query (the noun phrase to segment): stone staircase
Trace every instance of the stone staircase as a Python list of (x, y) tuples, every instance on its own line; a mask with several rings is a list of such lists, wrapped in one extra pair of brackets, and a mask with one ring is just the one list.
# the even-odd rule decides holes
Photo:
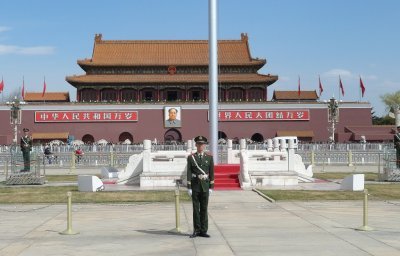
[(218, 164), (220, 165), (215, 165), (214, 169), (215, 189), (218, 190), (239, 190), (241, 189), (239, 179), (240, 165), (238, 164)]

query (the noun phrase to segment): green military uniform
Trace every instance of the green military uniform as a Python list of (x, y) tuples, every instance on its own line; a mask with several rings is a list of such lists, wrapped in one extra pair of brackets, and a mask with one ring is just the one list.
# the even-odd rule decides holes
[[(210, 237), (207, 235), (208, 225), (208, 214), (207, 212), (209, 196), (209, 190), (214, 188), (214, 167), (213, 156), (202, 152), (203, 153), (196, 152), (188, 157), (187, 162), (187, 173), (188, 189), (192, 191), (193, 214), (193, 218), (194, 232), (192, 237), (198, 236), (196, 235)], [(199, 138), (205, 138), (201, 136), (194, 138), (197, 143)], [(201, 168), (204, 172), (204, 173), (200, 170)], [(203, 175), (205, 173), (207, 177)]]
[(399, 168), (400, 168), (400, 126), (397, 127), (398, 132), (394, 135), (394, 146), (396, 150), (396, 167)]
[[(32, 149), (32, 138), (28, 135), (27, 134), (20, 138), (20, 146), (23, 156), (24, 164), (24, 168), (22, 171), (26, 172), (30, 171), (30, 153)], [(25, 128), (23, 130), (24, 132), (28, 132), (30, 130)]]

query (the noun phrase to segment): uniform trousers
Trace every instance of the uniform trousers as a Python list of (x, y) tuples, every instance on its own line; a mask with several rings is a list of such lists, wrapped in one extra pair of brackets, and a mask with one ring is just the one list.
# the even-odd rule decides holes
[(200, 192), (194, 191), (192, 192), (193, 214), (193, 220), (194, 232), (201, 233), (207, 233), (208, 227), (208, 210), (209, 192)]
[(24, 151), (26, 150), (22, 151), (24, 163), (24, 170), (26, 171), (30, 171), (30, 151)]

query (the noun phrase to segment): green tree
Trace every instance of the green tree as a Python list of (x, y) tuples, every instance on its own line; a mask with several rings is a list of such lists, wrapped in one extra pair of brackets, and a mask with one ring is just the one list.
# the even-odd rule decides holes
[(396, 121), (395, 123), (398, 125), (400, 124), (400, 89), (399, 91), (392, 93), (388, 93), (381, 96), (380, 97), (386, 106), (387, 110), (388, 110), (394, 113)]

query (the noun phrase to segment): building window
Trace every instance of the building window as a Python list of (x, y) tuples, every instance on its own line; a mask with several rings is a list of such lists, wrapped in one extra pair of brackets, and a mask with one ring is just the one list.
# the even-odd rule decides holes
[(200, 101), (201, 99), (201, 92), (197, 90), (196, 91), (192, 91), (191, 94), (190, 100), (195, 101)]
[(121, 102), (131, 102), (136, 101), (136, 91), (131, 89), (125, 89), (121, 91)]
[(167, 91), (167, 99), (165, 100), (170, 101), (177, 101), (178, 99), (178, 92), (176, 91)]
[(81, 92), (81, 96), (80, 101), (83, 102), (93, 102), (97, 101), (97, 91), (93, 89), (82, 89)]
[(101, 92), (101, 101), (117, 101), (117, 95), (116, 90), (112, 89), (103, 89)]
[(243, 98), (243, 90), (239, 88), (233, 88), (228, 91), (228, 100), (235, 101), (241, 101)]
[(145, 101), (153, 101), (154, 99), (154, 92), (151, 90), (146, 90), (142, 91), (142, 100)]
[(248, 91), (248, 100), (251, 101), (258, 101), (263, 100), (264, 90), (260, 88), (253, 88)]

